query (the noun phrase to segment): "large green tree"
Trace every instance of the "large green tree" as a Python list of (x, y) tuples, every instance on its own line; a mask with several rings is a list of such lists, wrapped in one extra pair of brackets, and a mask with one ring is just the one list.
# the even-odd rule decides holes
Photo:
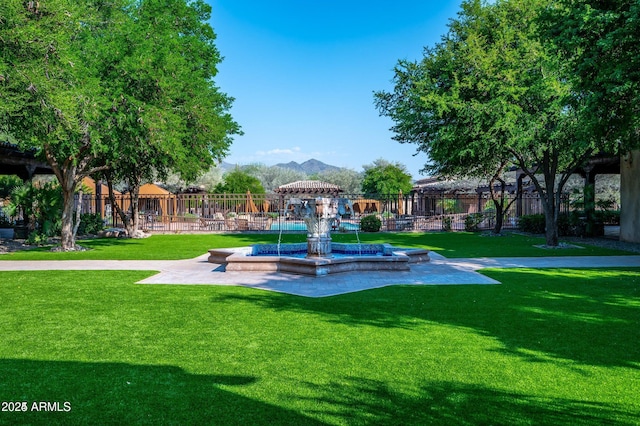
[(2, 25), (0, 29), (0, 131), (10, 133), (23, 148), (37, 150), (51, 165), (63, 189), (62, 248), (71, 250), (75, 245), (73, 229), (74, 192), (84, 176), (107, 171), (110, 176), (127, 181), (134, 194), (142, 181), (173, 169), (189, 181), (227, 153), (231, 135), (240, 131), (228, 113), (231, 99), (217, 89), (213, 81), (220, 58), (214, 44), (215, 34), (208, 24), (211, 8), (201, 0), (50, 0), (35, 2), (9, 0), (1, 4)]
[(573, 82), (584, 101), (585, 107), (582, 111), (582, 125), (601, 138), (618, 141), (609, 148), (622, 151), (637, 148), (640, 141), (640, 64), (640, 3), (636, 0), (597, 1), (593, 0), (559, 0), (543, 16), (547, 34), (560, 51), (564, 60), (571, 64)]
[(223, 179), (225, 180), (214, 188), (214, 193), (243, 194), (249, 191), (253, 194), (264, 194), (265, 190), (259, 179), (244, 171), (237, 167), (235, 169), (224, 174)]
[(266, 192), (272, 192), (281, 185), (308, 178), (305, 173), (291, 169), (277, 166), (268, 166), (256, 163), (244, 166), (240, 169), (248, 174), (257, 178)]
[(360, 195), (362, 191), (363, 173), (357, 172), (353, 170), (345, 168), (341, 168), (336, 170), (330, 170), (322, 172), (318, 175), (319, 180), (337, 185), (343, 190), (345, 196), (354, 195)]
[(62, 232), (62, 249), (73, 249), (75, 245), (73, 230), (74, 191), (82, 178), (104, 167), (94, 165), (93, 160), (107, 149), (98, 130), (101, 120), (100, 111), (104, 101), (99, 81), (94, 72), (85, 62), (84, 44), (87, 37), (92, 37), (104, 21), (103, 12), (109, 8), (105, 1), (46, 0), (40, 1), (3, 0), (0, 6), (0, 130), (11, 134), (22, 149), (35, 149), (37, 153), (48, 161), (61, 185), (63, 193)]
[(138, 194), (141, 185), (155, 178), (165, 179), (169, 172), (177, 173), (185, 182), (194, 180), (227, 154), (232, 135), (240, 131), (228, 112), (233, 100), (216, 87), (214, 80), (221, 57), (214, 44), (215, 34), (208, 22), (212, 8), (202, 1), (168, 0), (143, 0), (130, 3), (111, 33), (100, 39), (94, 39), (96, 55), (95, 65), (111, 107), (105, 112), (105, 134), (109, 138), (112, 149), (104, 159), (110, 166), (107, 176), (109, 182), (116, 180), (125, 182), (129, 190), (131, 210), (130, 215), (118, 209), (130, 235), (135, 235), (138, 228)]
[[(541, 12), (551, 5), (551, 0), (498, 0), (494, 3), (470, 0), (465, 2), (457, 18), (450, 22), (449, 31), (435, 47), (425, 49), (424, 58), (418, 62), (400, 62), (395, 73), (395, 92), (377, 92), (376, 97), (380, 111), (395, 121), (394, 131), (399, 142), (414, 143), (430, 158), (426, 170), (447, 175), (483, 176), (499, 182), (505, 168), (514, 165), (522, 169), (537, 189), (545, 212), (547, 245), (558, 245), (558, 221), (563, 187), (573, 172), (590, 156), (598, 151), (597, 140), (576, 125), (581, 103), (570, 83), (569, 74), (554, 45), (542, 37), (538, 22)], [(500, 200), (495, 207), (504, 205)]]
[(395, 198), (401, 192), (406, 194), (410, 192), (413, 186), (411, 176), (407, 171), (405, 166), (397, 162), (393, 163), (383, 159), (376, 159), (373, 164), (363, 166), (364, 170), (362, 184), (362, 192), (367, 195), (380, 197)]

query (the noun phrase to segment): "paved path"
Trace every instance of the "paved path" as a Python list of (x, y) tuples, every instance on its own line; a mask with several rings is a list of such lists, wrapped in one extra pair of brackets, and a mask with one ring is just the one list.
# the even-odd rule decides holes
[(237, 285), (310, 297), (323, 297), (400, 284), (407, 285), (467, 285), (500, 284), (476, 271), (489, 267), (502, 268), (581, 268), (640, 267), (640, 256), (594, 256), (564, 257), (447, 259), (431, 252), (431, 262), (411, 265), (411, 271), (403, 272), (382, 272), (368, 273), (356, 272), (342, 273), (320, 277), (315, 277), (286, 274), (250, 272), (224, 272), (220, 265), (212, 264), (207, 262), (208, 253), (190, 260), (152, 261), (85, 260), (69, 261), (0, 261), (0, 271), (59, 270), (140, 270), (159, 271), (159, 273), (139, 282), (139, 284), (218, 285)]

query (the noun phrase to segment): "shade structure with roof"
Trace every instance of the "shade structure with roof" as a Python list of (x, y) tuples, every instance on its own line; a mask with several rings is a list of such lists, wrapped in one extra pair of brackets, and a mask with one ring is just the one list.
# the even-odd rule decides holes
[(373, 199), (355, 199), (357, 200), (352, 200), (352, 204), (354, 209), (354, 212), (358, 214), (375, 213), (380, 213), (381, 211), (380, 201)]
[(168, 216), (176, 212), (175, 199), (171, 192), (155, 184), (148, 183), (141, 186), (139, 190), (139, 207), (141, 212), (153, 213), (158, 216), (162, 216), (163, 220), (168, 219)]
[(283, 195), (308, 196), (330, 196), (337, 197), (344, 191), (337, 185), (321, 181), (309, 180), (302, 180), (279, 186), (274, 192)]
[[(93, 212), (100, 213), (101, 217), (109, 216), (112, 212), (111, 200), (109, 198), (109, 193), (108, 186), (100, 181), (97, 182), (93, 179), (89, 177), (84, 177), (82, 181), (82, 185), (85, 191), (85, 195), (89, 194), (92, 199), (93, 197), (93, 204), (88, 200), (83, 201), (82, 212)], [(114, 189), (114, 195), (117, 200), (122, 198), (122, 193)]]

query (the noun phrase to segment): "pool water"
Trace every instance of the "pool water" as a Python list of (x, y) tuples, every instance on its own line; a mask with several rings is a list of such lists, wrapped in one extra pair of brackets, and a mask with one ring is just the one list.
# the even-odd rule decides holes
[[(283, 230), (284, 231), (307, 231), (306, 224), (302, 222), (290, 222), (284, 221), (282, 222), (278, 222), (272, 223), (270, 230), (275, 231)], [(338, 232), (340, 228), (342, 228), (348, 231), (352, 231), (359, 230), (359, 225), (347, 222), (343, 222), (332, 232)]]

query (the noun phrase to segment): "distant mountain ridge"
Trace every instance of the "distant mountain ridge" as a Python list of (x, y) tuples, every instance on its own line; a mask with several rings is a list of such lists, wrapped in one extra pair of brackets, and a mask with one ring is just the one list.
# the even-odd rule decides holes
[[(287, 163), (280, 163), (273, 165), (282, 168), (289, 169), (309, 175), (314, 175), (329, 171), (337, 171), (343, 168), (327, 164), (315, 159), (311, 159), (302, 163), (298, 163), (294, 161)], [(235, 169), (238, 165), (229, 163), (223, 161), (219, 167), (225, 172)], [(243, 165), (238, 166), (242, 169)]]
[(274, 165), (282, 168), (290, 169), (310, 175), (318, 174), (329, 171), (337, 171), (341, 169), (340, 167), (329, 165), (313, 158), (302, 163), (298, 163), (294, 161), (287, 163), (281, 163)]

